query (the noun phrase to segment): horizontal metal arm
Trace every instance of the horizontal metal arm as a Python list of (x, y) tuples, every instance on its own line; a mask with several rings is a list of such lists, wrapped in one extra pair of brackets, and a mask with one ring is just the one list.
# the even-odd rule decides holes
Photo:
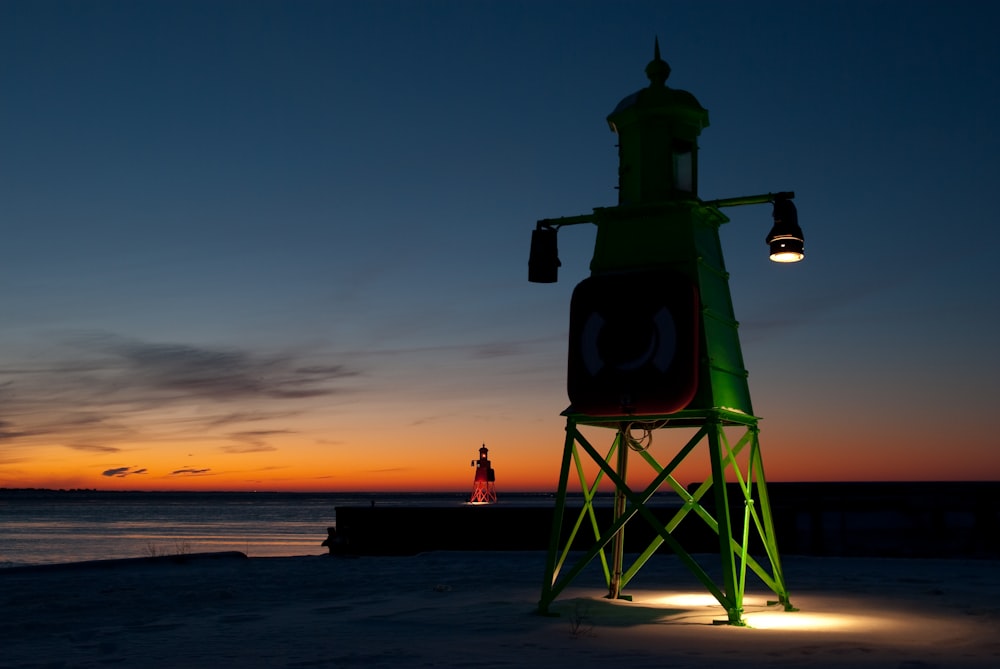
[(593, 214), (585, 214), (587, 215), (572, 216), (537, 220), (536, 229), (551, 228), (557, 228), (568, 225), (575, 225), (585, 223), (595, 223)]
[[(719, 199), (702, 202), (702, 205), (717, 208), (735, 206), (771, 203), (777, 200), (788, 199), (793, 199), (795, 196), (794, 192), (778, 192), (747, 196)], [(592, 214), (543, 219), (537, 221), (535, 229), (556, 229), (565, 226), (587, 223), (596, 223), (596, 213)], [(619, 209), (612, 206), (611, 210)]]
[(704, 205), (718, 208), (723, 207), (747, 205), (771, 203), (776, 200), (787, 199), (793, 199), (795, 196), (794, 192), (780, 192), (778, 193), (769, 193), (765, 194), (713, 200), (703, 202)]

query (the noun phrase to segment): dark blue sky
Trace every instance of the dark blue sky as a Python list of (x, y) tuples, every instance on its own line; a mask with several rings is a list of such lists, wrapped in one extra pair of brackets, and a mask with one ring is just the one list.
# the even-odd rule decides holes
[[(0, 277), (0, 486), (36, 480), (38, 471), (151, 472), (154, 450), (161, 475), (211, 472), (238, 480), (226, 456), (256, 454), (247, 482), (274, 479), (304, 460), (319, 459), (331, 488), (384, 471), (339, 455), (374, 448), (390, 458), (407, 459), (402, 442), (439, 444), (438, 458), (464, 464), (482, 441), (507, 451), (507, 471), (556, 470), (561, 441), (569, 294), (588, 271), (594, 232), (580, 227), (561, 232), (562, 280), (553, 286), (526, 282), (528, 240), (536, 219), (585, 213), (616, 202), (617, 155), (605, 118), (621, 98), (643, 86), (655, 35), (673, 72), (667, 84), (692, 92), (711, 115), (701, 139), (700, 196), (709, 199), (794, 189), (807, 245), (805, 263), (777, 267), (766, 258), (767, 206), (731, 210), (722, 237), (756, 410), (762, 415), (769, 470), (788, 478), (998, 478), (1000, 457), (990, 419), (1000, 373), (996, 213), (1000, 52), (995, 35), (1000, 9), (984, 2), (240, 2), (0, 2), (0, 218), (4, 253)], [(422, 469), (398, 466), (400, 486)]]

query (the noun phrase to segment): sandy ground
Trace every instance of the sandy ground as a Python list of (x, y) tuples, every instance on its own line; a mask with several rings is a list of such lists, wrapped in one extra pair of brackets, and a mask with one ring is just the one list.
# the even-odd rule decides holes
[(0, 667), (637, 667), (871, 667), (909, 669), (944, 667), (1000, 667), (1000, 561), (785, 558), (785, 572), (797, 612), (769, 609), (764, 601), (770, 593), (755, 582), (747, 591), (747, 629), (712, 623), (725, 615), (673, 556), (656, 556), (627, 589), (634, 601), (608, 601), (599, 570), (586, 571), (551, 607), (557, 617), (536, 614), (545, 557), (541, 552), (439, 552), (407, 557), (310, 557), (198, 560), (178, 564), (138, 562), (112, 567), (0, 572)]

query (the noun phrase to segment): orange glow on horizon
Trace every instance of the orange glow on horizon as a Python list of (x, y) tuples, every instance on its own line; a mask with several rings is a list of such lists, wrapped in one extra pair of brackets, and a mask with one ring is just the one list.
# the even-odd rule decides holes
[[(320, 430), (269, 434), (262, 430), (257, 442), (248, 437), (246, 443), (220, 438), (177, 440), (163, 439), (113, 448), (75, 448), (38, 441), (14, 457), (0, 458), (0, 488), (216, 491), (385, 492), (471, 491), (475, 470), (470, 465), (485, 442), (497, 474), (497, 495), (507, 492), (555, 492), (565, 434), (561, 417), (549, 421), (523, 425), (515, 421), (481, 424), (471, 420), (461, 430), (452, 425), (442, 434), (432, 425), (400, 425), (379, 430), (374, 435), (363, 429), (342, 432), (333, 440)], [(767, 481), (967, 481), (1000, 479), (1000, 452), (964, 458), (956, 447), (943, 448), (934, 434), (909, 442), (909, 457), (902, 457), (886, 435), (826, 432), (816, 435), (808, 427), (766, 422), (761, 430), (761, 445)], [(651, 449), (663, 464), (687, 437), (683, 430), (657, 432)], [(708, 473), (707, 459), (696, 455), (674, 475), (684, 485), (704, 479)], [(629, 484), (639, 491), (654, 476), (637, 455), (629, 461)], [(598, 451), (606, 454), (615, 431), (596, 429), (587, 437)], [(580, 487), (574, 474), (569, 489), (576, 491)], [(596, 466), (587, 465), (589, 480), (593, 480)], [(601, 490), (612, 489), (606, 477)]]

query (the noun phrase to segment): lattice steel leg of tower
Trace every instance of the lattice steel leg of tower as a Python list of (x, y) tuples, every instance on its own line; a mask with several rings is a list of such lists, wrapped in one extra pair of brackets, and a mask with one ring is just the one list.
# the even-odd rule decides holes
[(482, 503), (487, 504), (496, 503), (497, 499), (495, 484), (491, 482), (482, 483), (477, 481), (474, 485), (473, 491), (469, 501), (472, 503)]
[[(656, 474), (643, 490), (634, 490), (627, 484), (631, 417), (596, 419), (569, 416), (539, 611), (548, 614), (549, 606), (595, 557), (600, 561), (610, 597), (615, 599), (664, 542), (728, 613), (725, 623), (743, 625), (743, 600), (749, 568), (778, 598), (773, 603), (792, 611), (778, 553), (759, 444), (756, 418), (716, 409), (667, 415), (665, 431), (675, 426), (695, 429), (694, 433), (666, 465), (661, 465), (648, 450), (638, 450), (639, 456)], [(722, 579), (713, 579), (673, 534), (680, 523), (692, 513), (717, 535)], [(712, 475), (691, 492), (673, 478), (677, 467), (703, 444), (707, 446)], [(652, 542), (626, 567), (624, 560), (624, 535), (627, 524), (640, 516), (657, 532)], [(648, 504), (653, 495), (665, 485), (680, 497), (683, 505), (665, 523), (658, 519)], [(605, 476), (615, 485), (615, 502), (611, 524), (601, 527), (593, 501)], [(578, 429), (581, 424), (616, 429), (615, 437), (606, 455), (601, 455)], [(575, 470), (584, 497), (582, 507), (565, 532), (569, 480)], [(588, 532), (594, 537), (589, 547), (573, 564), (566, 564), (575, 541), (578, 549)], [(743, 511), (732, 514), (726, 475), (732, 479)], [(588, 461), (599, 466), (593, 480), (588, 480), (584, 467)], [(760, 561), (749, 554), (752, 541), (756, 550), (763, 553)], [(740, 434), (734, 442), (726, 432), (727, 426)], [(713, 501), (714, 507), (701, 504), (703, 499)]]

